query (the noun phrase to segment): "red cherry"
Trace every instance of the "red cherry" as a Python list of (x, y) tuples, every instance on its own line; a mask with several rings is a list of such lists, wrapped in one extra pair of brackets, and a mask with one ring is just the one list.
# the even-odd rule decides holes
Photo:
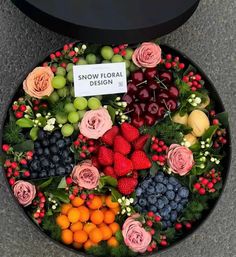
[(133, 125), (138, 128), (139, 128), (144, 125), (144, 119), (139, 117), (136, 117), (134, 116), (131, 121), (132, 125)]
[(132, 102), (133, 103), (134, 100), (132, 96), (128, 94), (125, 94), (122, 98), (123, 102), (124, 100), (129, 106)]
[(144, 73), (142, 71), (138, 70), (139, 71), (136, 71), (131, 74), (131, 78), (133, 82), (138, 83), (140, 83), (144, 81)]
[(146, 110), (148, 113), (149, 114), (153, 115), (157, 115), (157, 114), (159, 110), (159, 105), (157, 103), (153, 102), (150, 103), (146, 105)]
[(163, 81), (163, 83), (170, 83), (172, 80), (172, 74), (169, 72), (164, 72), (159, 75), (161, 81)]
[(173, 111), (177, 109), (177, 102), (175, 100), (171, 99), (170, 98), (167, 102), (166, 100), (166, 104), (167, 108), (171, 111)]
[(24, 114), (22, 113), (24, 112), (18, 111), (15, 113), (15, 117), (19, 119), (23, 117)]
[(175, 98), (177, 98), (179, 95), (179, 91), (177, 87), (175, 86), (170, 86), (168, 89), (169, 95)]
[(127, 90), (129, 94), (135, 95), (138, 91), (138, 87), (134, 84), (135, 83), (129, 82), (127, 86)]
[(155, 68), (146, 68), (146, 70), (144, 72), (144, 77), (148, 80), (154, 79), (157, 75), (157, 69)]
[(144, 101), (149, 100), (150, 96), (148, 89), (145, 87), (143, 88), (139, 91), (137, 96), (140, 100)]
[(163, 118), (165, 114), (166, 110), (164, 106), (160, 106), (158, 111), (157, 116), (159, 118)]
[(142, 109), (140, 105), (140, 104), (135, 103), (134, 105), (133, 103), (134, 114), (135, 116), (140, 117), (143, 113)]
[(153, 80), (151, 80), (147, 82), (147, 86), (148, 90), (152, 91), (157, 90), (161, 89), (160, 88), (160, 84)]

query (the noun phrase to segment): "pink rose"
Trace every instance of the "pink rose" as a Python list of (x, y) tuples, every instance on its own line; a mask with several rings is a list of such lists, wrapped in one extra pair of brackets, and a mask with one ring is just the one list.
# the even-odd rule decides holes
[(187, 148), (187, 147), (176, 144), (172, 144), (169, 148), (167, 155), (167, 162), (173, 173), (176, 173), (182, 176), (186, 175), (192, 168), (194, 164), (193, 154), (192, 151)]
[(22, 180), (18, 180), (13, 186), (13, 191), (15, 196), (19, 202), (19, 203), (25, 207), (31, 204), (36, 195), (36, 190), (35, 186), (28, 182), (26, 182)]
[(136, 220), (140, 215), (139, 214), (135, 214), (128, 218), (127, 218), (123, 225), (122, 230), (122, 236), (123, 234), (125, 244), (133, 251), (136, 252), (144, 253), (149, 245), (152, 239), (151, 234), (144, 229), (141, 222)]
[(93, 166), (91, 161), (90, 160), (86, 160), (82, 162), (74, 167), (71, 174), (71, 177), (74, 183), (83, 188), (88, 189), (92, 189), (96, 188), (99, 182), (100, 175), (98, 169), (94, 166)]
[(110, 116), (108, 112), (105, 108), (99, 108), (101, 109), (95, 110), (87, 111), (84, 116), (80, 124), (79, 128), (81, 133), (88, 138), (97, 139), (102, 136), (107, 131), (112, 127), (112, 121)]
[(139, 66), (137, 67), (151, 68), (155, 67), (160, 63), (161, 59), (161, 48), (157, 45), (155, 43), (149, 42), (144, 42), (146, 43), (142, 43), (141, 46), (136, 49), (135, 50), (132, 56), (132, 59), (135, 65)]
[(36, 67), (27, 77), (24, 81), (23, 84), (23, 88), (26, 93), (32, 97), (34, 97), (40, 99), (44, 96), (50, 96), (54, 89), (51, 82), (54, 76), (53, 72), (52, 72), (50, 67)]

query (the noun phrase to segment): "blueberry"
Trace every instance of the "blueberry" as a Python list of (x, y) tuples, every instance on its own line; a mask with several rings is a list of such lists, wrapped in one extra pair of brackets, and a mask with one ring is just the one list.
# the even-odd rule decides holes
[(162, 173), (158, 173), (155, 177), (155, 179), (154, 177), (155, 182), (162, 182), (164, 178), (164, 174)]
[(58, 130), (57, 130), (53, 132), (52, 136), (53, 136), (57, 139), (63, 138), (62, 137), (62, 135), (60, 131)]
[(169, 214), (171, 211), (171, 206), (170, 205), (166, 205), (163, 209), (163, 211)]
[(175, 194), (174, 191), (168, 191), (166, 192), (166, 196), (169, 200), (173, 200), (175, 198)]
[(63, 167), (61, 166), (57, 169), (56, 173), (59, 175), (64, 175), (66, 171), (67, 170)]
[(142, 212), (143, 211), (141, 206), (138, 204), (137, 205), (136, 203), (135, 208), (137, 211), (138, 212)]
[(163, 208), (165, 204), (164, 203), (161, 199), (158, 199), (157, 201), (157, 205), (158, 209), (162, 209)]
[(178, 192), (178, 191), (181, 186), (179, 185), (175, 185), (173, 190), (174, 192)]
[(147, 194), (151, 194), (155, 193), (155, 188), (151, 186), (149, 186), (146, 191), (147, 191)]
[(157, 183), (155, 189), (156, 189), (156, 193), (161, 193), (165, 190), (165, 186), (161, 183)]
[(44, 170), (43, 170), (39, 173), (39, 177), (42, 178), (46, 177), (47, 176), (47, 172)]
[(33, 160), (30, 164), (30, 169), (34, 170), (32, 171), (37, 171), (39, 168), (39, 161), (35, 160)]
[(164, 177), (166, 178), (164, 178), (162, 183), (166, 185), (168, 184), (168, 178)]
[(171, 221), (168, 220), (166, 223), (167, 225), (167, 227), (171, 227), (172, 225)]
[(61, 154), (62, 158), (66, 158), (70, 155), (70, 151), (68, 150), (64, 150), (64, 152), (63, 150)]
[(157, 212), (157, 207), (153, 205), (152, 205), (149, 210), (150, 211), (155, 212), (153, 213)]
[(57, 140), (58, 139), (54, 136), (51, 136), (49, 140), (50, 144), (55, 144)]
[(168, 226), (166, 221), (163, 221), (162, 224), (163, 229), (166, 229), (167, 227)]
[(166, 196), (162, 196), (162, 198), (161, 198), (165, 205), (167, 205), (169, 202), (168, 198)]
[(49, 167), (52, 168), (56, 167), (54, 166), (56, 165), (52, 162), (51, 161)]
[(182, 199), (181, 202), (181, 203), (184, 207), (188, 202), (188, 199)]
[(65, 139), (64, 137), (64, 141), (67, 146), (71, 145), (72, 141), (70, 137), (66, 137)]
[(155, 204), (157, 202), (157, 198), (156, 195), (149, 195), (148, 198), (148, 202), (151, 204)]
[(38, 176), (37, 172), (31, 172), (30, 177), (33, 179), (37, 178)]
[(47, 135), (45, 131), (41, 130), (38, 132), (38, 140), (42, 141), (43, 140), (47, 137)]
[(44, 148), (44, 155), (46, 156), (50, 155), (50, 153), (49, 148)]
[(181, 197), (178, 195), (176, 195), (175, 199), (175, 203), (176, 201), (177, 203), (181, 201)]
[(168, 214), (164, 216), (164, 220), (168, 222), (171, 216), (169, 215), (171, 214)]
[(56, 144), (60, 150), (61, 149), (64, 148), (66, 145), (63, 139), (59, 139), (56, 143)]
[(189, 194), (189, 190), (185, 187), (181, 187), (178, 192), (178, 195), (183, 198), (188, 198)]
[(54, 163), (58, 163), (60, 161), (60, 157), (58, 155), (54, 155), (52, 156), (52, 160)]
[(55, 176), (56, 172), (55, 173), (55, 169), (50, 169), (48, 172), (48, 176)]
[(167, 189), (169, 190), (173, 190), (174, 188), (172, 184), (167, 184)]
[(66, 171), (67, 174), (71, 173), (72, 169), (71, 165), (67, 164), (65, 167)]
[(44, 139), (43, 141), (42, 139), (42, 146), (47, 147), (45, 146), (49, 146), (49, 140), (48, 139)]
[(37, 155), (42, 155), (43, 153), (43, 149), (42, 148), (39, 148), (35, 149), (36, 156)]
[(40, 148), (41, 146), (40, 142), (39, 141), (35, 141), (34, 145), (34, 149)]
[(179, 181), (174, 177), (170, 177), (169, 179), (169, 183), (175, 186), (179, 184)]
[(147, 203), (146, 199), (141, 198), (140, 200), (139, 198), (139, 205), (143, 207), (147, 205)]
[(50, 164), (48, 160), (46, 159), (44, 159), (41, 163), (42, 166), (44, 167), (48, 167)]
[(64, 160), (65, 163), (68, 164), (72, 164), (73, 162), (73, 158), (69, 156), (69, 157)]
[(182, 204), (178, 204), (177, 209), (176, 208), (177, 212), (181, 212), (183, 209), (183, 205)]
[(149, 185), (149, 181), (148, 180), (144, 180), (141, 185), (141, 186), (143, 189), (147, 189)]
[(58, 147), (54, 144), (52, 145), (51, 145), (49, 149), (51, 150), (49, 151), (53, 154), (56, 154), (58, 151)]
[(136, 195), (137, 197), (141, 196), (142, 192), (143, 192), (141, 187), (138, 187), (136, 190)]
[(175, 222), (177, 218), (178, 214), (177, 211), (172, 211), (170, 216), (170, 220), (173, 222)]
[(173, 211), (174, 210), (177, 208), (177, 203), (174, 201), (172, 201), (171, 200), (170, 205)]

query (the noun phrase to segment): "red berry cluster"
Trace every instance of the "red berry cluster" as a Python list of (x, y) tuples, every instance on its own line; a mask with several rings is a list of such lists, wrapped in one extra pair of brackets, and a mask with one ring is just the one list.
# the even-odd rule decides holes
[(216, 172), (216, 170), (215, 169), (211, 169), (209, 173), (203, 177), (200, 177), (198, 181), (194, 185), (194, 189), (201, 195), (205, 195), (208, 191), (209, 193), (213, 193), (217, 190), (214, 187), (217, 182), (221, 181), (221, 172)]
[(174, 57), (170, 54), (166, 54), (165, 58), (161, 60), (161, 63), (164, 64), (166, 69), (172, 69), (170, 68), (177, 70), (181, 70), (185, 68), (185, 64), (180, 62), (180, 58), (177, 56), (178, 57)]
[(152, 137), (151, 145), (150, 148), (152, 155), (152, 161), (157, 163), (162, 166), (164, 165), (167, 159), (166, 152), (168, 148), (164, 141), (159, 139), (155, 137)]
[(45, 215), (46, 210), (45, 209), (45, 205), (46, 199), (45, 195), (41, 192), (38, 192), (37, 195), (36, 199), (34, 199), (33, 204), (34, 207), (36, 207), (35, 212), (33, 214), (34, 219), (35, 219), (38, 224), (41, 224), (42, 220)]
[(202, 88), (202, 84), (203, 82), (201, 76), (198, 74), (194, 74), (194, 72), (192, 71), (187, 74), (188, 75), (183, 76), (182, 80), (190, 86), (192, 91), (197, 91), (197, 90)]
[(41, 100), (36, 99), (32, 101), (33, 107), (33, 109), (34, 111), (45, 110), (48, 108), (48, 104), (46, 102), (42, 102)]
[(74, 142), (73, 144), (76, 151), (79, 155), (79, 158), (84, 159), (85, 159), (91, 155), (93, 153), (97, 151), (98, 145), (96, 141), (96, 140), (86, 138), (86, 137), (81, 134), (79, 134), (77, 138)]
[[(175, 225), (175, 229), (176, 231), (180, 231), (185, 227), (185, 229), (190, 230), (192, 228), (192, 224), (190, 222), (186, 222), (183, 224), (181, 223), (176, 223)], [(184, 227), (183, 226), (184, 224)]]
[(216, 148), (218, 148), (223, 145), (227, 144), (227, 140), (226, 138), (227, 134), (226, 129), (218, 129), (216, 132), (214, 139), (213, 147)]
[[(78, 186), (74, 186), (69, 189), (69, 186), (68, 189), (69, 191), (70, 189), (70, 193), (69, 198), (70, 200), (74, 200), (76, 196), (78, 196), (84, 200), (88, 199), (89, 200), (93, 199), (94, 198), (94, 194), (89, 193), (88, 195), (86, 192), (81, 192), (79, 187)], [(73, 182), (71, 178), (72, 177), (67, 177), (66, 180), (66, 182), (68, 186), (71, 185)], [(89, 202), (86, 203), (89, 205)], [(80, 192), (80, 196), (79, 194)]]
[(125, 56), (126, 55), (126, 51), (125, 48), (129, 45), (125, 44), (120, 45), (118, 46), (113, 48), (114, 55), (115, 54), (120, 54), (121, 56)]
[(17, 119), (19, 119), (23, 117), (25, 112), (27, 111), (27, 107), (24, 102), (23, 104), (21, 101), (17, 101), (19, 102), (13, 104), (12, 107), (13, 112), (14, 110), (14, 114)]

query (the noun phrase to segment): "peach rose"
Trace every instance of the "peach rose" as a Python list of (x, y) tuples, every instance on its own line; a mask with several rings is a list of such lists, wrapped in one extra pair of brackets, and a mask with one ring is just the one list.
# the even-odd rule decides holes
[(137, 67), (151, 68), (155, 67), (160, 63), (161, 59), (161, 48), (157, 45), (155, 43), (149, 42), (144, 42), (146, 43), (142, 43), (141, 46), (136, 49), (135, 50), (132, 56), (132, 59), (135, 65), (139, 66)]
[(144, 253), (147, 249), (150, 243), (152, 238), (150, 233), (143, 228), (141, 222), (136, 220), (140, 215), (139, 214), (135, 214), (128, 218), (127, 218), (123, 225), (122, 229), (122, 233), (124, 240), (125, 243), (132, 251), (137, 252)]
[(17, 199), (19, 203), (25, 207), (31, 204), (36, 195), (36, 190), (35, 186), (28, 182), (22, 181), (24, 180), (20, 180), (16, 182), (15, 182), (13, 186), (13, 190), (14, 194)]
[(83, 188), (88, 189), (92, 189), (96, 188), (99, 182), (100, 176), (98, 169), (94, 166), (93, 166), (91, 161), (90, 160), (86, 160), (82, 162), (74, 167), (71, 174), (71, 177), (74, 183)]
[(192, 151), (187, 148), (187, 147), (176, 144), (172, 144), (169, 148), (167, 154), (167, 162), (173, 173), (180, 174), (178, 175), (183, 176), (187, 174), (192, 168), (194, 164), (193, 154)]
[(112, 127), (112, 121), (110, 116), (108, 112), (105, 108), (101, 108), (97, 110), (91, 110), (86, 112), (80, 124), (79, 128), (81, 133), (88, 138), (97, 139), (102, 136), (108, 130)]
[(53, 91), (54, 90), (51, 82), (54, 75), (50, 67), (36, 67), (27, 77), (24, 81), (23, 84), (23, 88), (26, 93), (32, 97), (34, 97), (40, 99), (44, 96), (49, 96)]

